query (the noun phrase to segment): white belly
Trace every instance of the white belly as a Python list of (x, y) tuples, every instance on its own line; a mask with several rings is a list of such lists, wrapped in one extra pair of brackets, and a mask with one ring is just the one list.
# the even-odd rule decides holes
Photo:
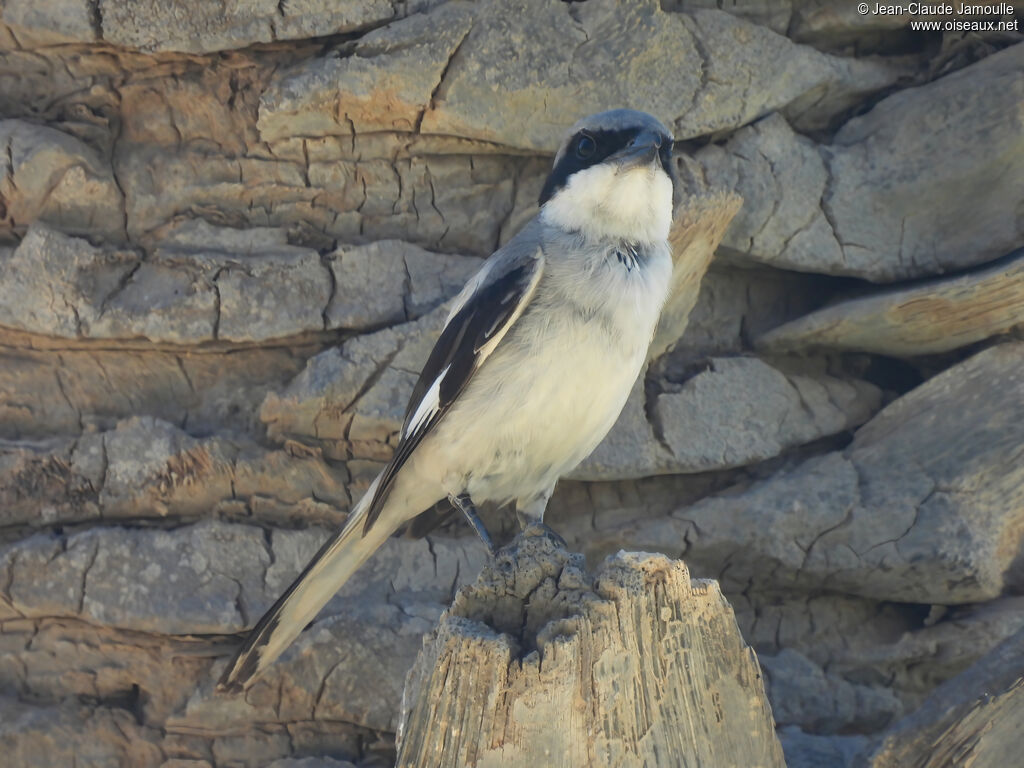
[(476, 501), (526, 500), (543, 492), (590, 454), (615, 423), (644, 364), (668, 282), (667, 275), (655, 274), (642, 279), (630, 274), (628, 290), (613, 284), (596, 289), (614, 289), (619, 300), (607, 310), (587, 319), (549, 294), (521, 318), (474, 377), (429, 438), (432, 450), (419, 452), (433, 457), (434, 467), (420, 467), (419, 471), (442, 477), (446, 492), (468, 491)]

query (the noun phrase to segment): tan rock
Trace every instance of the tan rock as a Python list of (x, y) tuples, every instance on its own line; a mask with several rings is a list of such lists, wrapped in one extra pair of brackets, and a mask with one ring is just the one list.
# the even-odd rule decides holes
[(352, 134), (387, 130), (413, 132), (419, 129), (425, 108), (430, 104), (434, 90), (473, 23), (475, 13), (472, 5), (456, 2), (443, 5), (430, 13), (417, 15), (362, 36), (349, 56), (324, 59), (281, 74), (261, 99), (258, 127), (264, 139), (270, 141), (297, 135)]
[(906, 288), (884, 291), (834, 304), (776, 328), (756, 339), (760, 349), (768, 351), (787, 351), (820, 347), (861, 351), (901, 357), (946, 352), (1024, 327), (1024, 254), (1018, 254), (1013, 259), (956, 277), (936, 280)]
[(97, 519), (196, 519), (215, 510), (226, 516), (268, 521), (339, 522), (348, 506), (347, 475), (343, 468), (329, 467), (315, 452), (300, 456), (286, 450), (269, 451), (246, 439), (221, 437), (193, 438), (171, 425), (149, 417), (136, 417), (107, 432), (88, 433), (76, 438), (51, 438), (47, 443), (16, 441), (0, 443), (0, 522), (33, 528), (71, 524)]
[(142, 340), (123, 340), (100, 349), (88, 344), (71, 349), (56, 339), (57, 349), (45, 346), (46, 337), (2, 333), (0, 349), (0, 437), (7, 439), (43, 439), (55, 435), (73, 435), (93, 429), (113, 430), (119, 421), (138, 415), (152, 416), (202, 434), (224, 431), (255, 438), (265, 431), (258, 419), (258, 408), (268, 389), (282, 386), (300, 371), (306, 358), (322, 348), (322, 344), (306, 342), (283, 347), (235, 349), (230, 355), (212, 348), (196, 353), (188, 348), (158, 347)]
[(574, 9), (546, 0), (473, 4), (448, 3), (421, 16), (400, 20), (358, 42), (350, 59), (317, 59), (279, 76), (261, 103), (260, 126), (266, 140), (321, 133), (346, 134), (384, 128), (469, 137), (506, 146), (553, 152), (564, 130), (582, 115), (625, 104), (648, 110), (675, 127), (678, 139), (738, 127), (762, 114), (807, 97), (816, 105), (801, 107), (801, 118), (807, 125), (818, 124), (866, 94), (890, 84), (896, 73), (882, 64), (836, 59), (790, 43), (786, 38), (718, 11), (664, 12), (656, 3), (622, 4), (604, 0)]
[(17, 766), (46, 766), (65, 765), (80, 762), (96, 765), (130, 765), (142, 768), (158, 768), (163, 762), (162, 752), (158, 745), (159, 735), (155, 730), (139, 725), (132, 713), (123, 708), (109, 707), (89, 708), (71, 703), (55, 706), (36, 706), (19, 701), (13, 697), (3, 696), (0, 700), (0, 742), (3, 746), (6, 760)]
[[(536, 193), (524, 194), (543, 182), (530, 180), (539, 173), (536, 158), (503, 155), (449, 154), (419, 156), (311, 159), (308, 166), (298, 160), (258, 157), (228, 158), (187, 147), (169, 150), (147, 146), (127, 146), (119, 148), (115, 163), (125, 186), (129, 234), (137, 240), (156, 243), (153, 235), (184, 214), (196, 211), (213, 221), (240, 228), (259, 227), (283, 228), (298, 227), (317, 234), (320, 240), (356, 243), (384, 239), (401, 239), (429, 249), (482, 256), (491, 254), (512, 211), (536, 205)], [(521, 194), (517, 189), (520, 177), (526, 180)]]

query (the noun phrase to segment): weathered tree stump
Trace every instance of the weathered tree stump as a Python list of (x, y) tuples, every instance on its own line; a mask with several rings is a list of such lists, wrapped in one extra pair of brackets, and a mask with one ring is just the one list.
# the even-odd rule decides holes
[(530, 527), (483, 570), (476, 583), (461, 589), (422, 649), (406, 681), (398, 738), (400, 767), (483, 766), (785, 766), (755, 655), (740, 636), (732, 610), (714, 581), (691, 580), (684, 564), (661, 555), (622, 552), (606, 561), (592, 578), (585, 573), (582, 555), (570, 554), (544, 527)]

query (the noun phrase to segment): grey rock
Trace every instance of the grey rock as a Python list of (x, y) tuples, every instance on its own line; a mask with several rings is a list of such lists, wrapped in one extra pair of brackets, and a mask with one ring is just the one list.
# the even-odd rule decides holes
[[(261, 569), (270, 561), (261, 533), (256, 528), (211, 522), (198, 524), (182, 532), (104, 528), (75, 535), (66, 541), (43, 535), (31, 537), (4, 551), (4, 559), (13, 558), (9, 596), (13, 607), (24, 616), (79, 616), (93, 622), (129, 629), (170, 634), (237, 631), (245, 626), (245, 596), (262, 595)], [(234, 577), (234, 571), (247, 574), (239, 579)]]
[(779, 729), (778, 735), (784, 752), (787, 768), (852, 768), (858, 755), (869, 742), (864, 735), (826, 736), (804, 733), (797, 725)]
[[(323, 611), (319, 620), (264, 674), (243, 699), (227, 701), (212, 689), (219, 670), (215, 668), (171, 724), (181, 726), (199, 724), (227, 729), (240, 722), (268, 719), (346, 721), (377, 729), (394, 730), (405, 675), (422, 643), (422, 636), (432, 628), (455, 586), (473, 578), (487, 557), (478, 541), (413, 541), (392, 539), (348, 582)], [(261, 612), (290, 584), (326, 538), (325, 530), (307, 531), (275, 531), (272, 538), (273, 561), (264, 575), (266, 601), (257, 606)], [(253, 566), (240, 562), (239, 575)]]
[(220, 267), (214, 280), (219, 303), (219, 321), (215, 338), (231, 341), (259, 341), (324, 329), (323, 309), (330, 295), (330, 278), (317, 253), (303, 248), (301, 253), (260, 255), (246, 258), (244, 262), (229, 263)]
[[(746, 202), (722, 242), (730, 254), (788, 269), (861, 277), (878, 283), (941, 273), (989, 261), (1019, 247), (1022, 236), (1011, 202), (1024, 197), (1023, 172), (1014, 165), (1023, 133), (1010, 104), (1020, 100), (1020, 85), (1013, 76), (1020, 68), (1021, 51), (1013, 47), (929, 84), (901, 91), (881, 101), (872, 111), (845, 124), (827, 148), (795, 134), (781, 115), (772, 115), (737, 132), (724, 146), (709, 146), (696, 153), (710, 183), (740, 192)], [(933, 158), (956, 153), (956, 162), (934, 163)], [(927, 131), (909, 127), (928, 124)]]
[(198, 219), (169, 233), (148, 259), (131, 252), (93, 247), (84, 239), (68, 237), (43, 225), (34, 225), (17, 249), (0, 255), (0, 324), (36, 333), (73, 338), (129, 338), (141, 336), (157, 342), (194, 343), (216, 339), (234, 342), (261, 342), (325, 329), (369, 327), (414, 318), (455, 294), (481, 263), (477, 259), (429, 252), (406, 243), (393, 241), (339, 248), (324, 265), (315, 250), (288, 245), (281, 230), (262, 228), (246, 230), (213, 227)]
[(345, 761), (338, 760), (328, 757), (307, 757), (303, 758), (285, 758), (276, 760), (268, 765), (268, 768), (356, 768), (355, 764)]
[(159, 732), (138, 724), (130, 711), (111, 707), (98, 707), (94, 709), (69, 703), (62, 706), (35, 706), (4, 695), (0, 700), (0, 743), (4, 750), (5, 759), (10, 765), (27, 766), (88, 765), (103, 768), (130, 765), (142, 768), (156, 768), (163, 763), (163, 755), (159, 745)]
[[(433, 626), (455, 586), (474, 576), (488, 555), (476, 540), (389, 541), (329, 605), (323, 616), (255, 686), (244, 699), (214, 694), (213, 688), (228, 648), (195, 638), (194, 634), (241, 629), (240, 613), (248, 614), (248, 625), (288, 586), (330, 532), (324, 529), (265, 532), (254, 526), (207, 522), (170, 531), (109, 529), (75, 534), (63, 542), (43, 536), (26, 539), (0, 556), (0, 570), (12, 584), (0, 604), (13, 606), (17, 619), (4, 614), (4, 633), (0, 634), (0, 689), (29, 685), (44, 700), (61, 700), (69, 695), (114, 701), (129, 697), (136, 684), (139, 716), (173, 734), (202, 732), (206, 738), (245, 731), (252, 722), (285, 721), (291, 728), (305, 722), (321, 730), (322, 746), (347, 723), (359, 722), (376, 729), (394, 729), (404, 675), (421, 644), (421, 636)], [(85, 600), (55, 600), (48, 581), (31, 586), (38, 569), (84, 586)], [(97, 545), (93, 565), (79, 561)]]
[[(0, 688), (9, 691), (30, 688), (34, 691), (34, 703), (61, 702), (73, 697), (95, 706), (97, 702), (119, 703), (122, 710), (132, 709), (133, 719), (140, 717), (150, 725), (161, 725), (168, 715), (183, 708), (199, 680), (210, 674), (210, 651), (194, 638), (178, 638), (127, 631), (92, 625), (83, 621), (62, 617), (38, 619), (7, 619), (0, 640)], [(133, 696), (133, 686), (138, 686), (138, 693)]]
[(828, 653), (829, 669), (848, 679), (859, 680), (874, 686), (886, 685), (901, 699), (906, 713), (915, 710), (935, 688), (966, 669), (1024, 627), (1024, 597), (1008, 596), (984, 603), (953, 607), (933, 605), (922, 626), (913, 626), (888, 639), (878, 638), (853, 642), (846, 648), (835, 647)]
[(809, 139), (796, 134), (782, 116), (775, 113), (739, 130), (723, 146), (711, 145), (699, 151), (695, 156), (711, 183), (734, 190), (743, 196), (745, 203), (727, 231), (722, 246), (728, 253), (782, 268), (831, 274), (850, 274), (844, 252), (820, 203), (830, 181), (828, 168), (819, 146)]
[(881, 392), (868, 382), (841, 379), (798, 364), (790, 372), (753, 357), (712, 358), (706, 370), (694, 376), (677, 391), (668, 391), (657, 396), (651, 415), (663, 440), (676, 459), (676, 466), (691, 471), (725, 468), (753, 463), (777, 455), (786, 449), (852, 428), (867, 420), (880, 406)]
[(337, 507), (347, 506), (348, 499), (342, 479), (315, 455), (295, 456), (285, 452), (267, 452), (248, 442), (217, 437), (196, 440), (166, 422), (144, 417), (123, 421), (116, 430), (102, 434), (105, 465), (99, 499), (106, 515), (126, 516), (149, 512), (158, 515), (194, 515), (229, 500), (244, 505), (248, 514), (272, 517), (293, 507), (292, 516), (337, 518)]
[(368, 328), (415, 319), (455, 295), (483, 263), (475, 258), (435, 253), (401, 241), (385, 240), (361, 246), (341, 246), (328, 257), (336, 288), (326, 310), (326, 321), (330, 328)]
[[(836, 677), (870, 686), (883, 687), (896, 693), (908, 711), (916, 705), (916, 700), (907, 695), (906, 681), (914, 669), (928, 668), (936, 671), (946, 663), (935, 658), (939, 653), (935, 644), (929, 646), (926, 630), (921, 627), (920, 614), (907, 612), (904, 607), (839, 592), (774, 589), (771, 584), (754, 585), (745, 592), (729, 589), (729, 599), (736, 607), (737, 620), (744, 635), (761, 655), (774, 656), (788, 649), (797, 651), (816, 665)], [(874, 673), (857, 664), (857, 660), (883, 654), (889, 663), (884, 670)], [(968, 646), (982, 634), (983, 628), (978, 632), (967, 632), (962, 651), (970, 653)], [(905, 643), (914, 650), (902, 654), (893, 652), (893, 646)], [(707, 573), (727, 573), (729, 565), (723, 562), (716, 571), (703, 571)]]
[(771, 458), (789, 448), (855, 427), (868, 419), (880, 406), (881, 392), (865, 381), (833, 376), (805, 364), (789, 362), (773, 365), (754, 357), (713, 358), (704, 369), (681, 385), (659, 381), (661, 393), (646, 396), (644, 382), (636, 384), (622, 415), (604, 442), (570, 476), (577, 479), (604, 480), (672, 472), (699, 472), (741, 466)]
[(32, 225), (17, 248), (0, 253), (0, 325), (56, 337), (75, 338), (90, 334), (108, 298), (117, 291), (121, 283), (138, 265), (138, 256), (132, 252), (95, 248), (82, 239), (68, 237), (40, 223)]
[(44, 442), (0, 442), (0, 525), (34, 524), (47, 525), (73, 520), (88, 520), (99, 516), (99, 510), (95, 503), (94, 489), (100, 485), (103, 472), (102, 463), (102, 446), (83, 439), (81, 449), (70, 441), (52, 438)]
[(185, 274), (191, 273), (197, 290), (215, 300), (214, 328), (210, 337), (231, 341), (258, 341), (324, 329), (323, 311), (331, 292), (331, 278), (315, 250), (288, 245), (283, 231), (263, 228), (248, 232), (239, 232), (230, 228), (213, 228), (201, 220), (186, 223), (155, 251), (154, 260), (168, 268), (182, 268)]
[(793, 0), (755, 0), (743, 3), (723, 3), (718, 0), (665, 0), (662, 4), (662, 9), (671, 11), (718, 10), (723, 11), (756, 25), (768, 28), (781, 35), (786, 34), (792, 12)]
[(1024, 344), (1005, 344), (986, 350), (935, 377), (887, 407), (859, 430), (848, 449), (823, 456), (731, 495), (717, 496), (676, 512), (688, 560), (709, 565), (733, 564), (723, 579), (742, 588), (755, 579), (765, 584), (807, 587), (811, 585), (882, 599), (947, 604), (981, 601), (999, 596), (1017, 578), (1010, 569), (1021, 548), (1018, 532), (1022, 480), (1018, 457), (1024, 438), (1019, 420), (1006, 417), (1019, 406), (1019, 382), (1024, 374)]
[[(411, 245), (406, 245), (404, 259), (405, 270), (409, 280), (409, 291), (404, 300), (405, 312), (410, 319), (421, 316), (459, 293), (465, 285), (481, 267), (483, 263), (479, 258), (435, 253), (423, 250)], [(385, 241), (384, 245), (402, 248), (392, 241)]]
[(99, 37), (91, 8), (88, 0), (50, 0), (44, 3), (37, 0), (8, 0), (2, 10), (2, 20), (7, 24), (53, 34), (65, 40), (88, 42), (96, 42)]
[(107, 300), (103, 313), (90, 325), (90, 334), (98, 338), (129, 338), (141, 336), (152, 341), (193, 344), (214, 339), (218, 322), (217, 293), (207, 270), (191, 259), (155, 258), (140, 264), (117, 292)]
[(793, 45), (789, 39), (752, 24), (748, 24), (720, 11), (696, 11), (690, 14), (693, 23), (687, 25), (702, 51), (703, 71), (700, 90), (694, 100), (693, 111), (676, 118), (676, 137), (737, 128), (773, 111), (782, 111), (797, 129), (810, 132), (826, 130), (852, 107), (895, 82), (901, 73), (897, 67), (879, 60), (859, 59), (829, 56), (806, 46)]
[(75, 615), (81, 611), (84, 598), (85, 575), (98, 551), (98, 540), (78, 538), (70, 543), (55, 537), (41, 534), (19, 541), (16, 545), (6, 548), (0, 556), (0, 562), (7, 574), (5, 596), (9, 607), (19, 615)]
[(921, 768), (960, 764), (989, 768), (1014, 764), (1019, 758), (1019, 728), (1024, 709), (1024, 689), (1021, 684), (1020, 671), (1024, 656), (1024, 628), (997, 647), (969, 669), (935, 689), (920, 709), (900, 721), (871, 745), (856, 765), (874, 768), (913, 766)]
[(1020, 247), (1024, 231), (1017, 206), (1024, 195), (1024, 132), (1017, 107), (1024, 96), (1024, 83), (1018, 75), (1024, 63), (1024, 47), (1013, 46), (925, 86), (906, 89), (887, 97), (866, 114), (851, 120), (836, 134), (829, 164), (832, 182), (821, 200), (852, 273), (879, 282), (939, 273), (984, 263)]
[[(306, 531), (275, 531), (269, 541), (258, 527), (209, 520), (169, 530), (104, 527), (63, 536), (38, 534), (5, 546), (0, 553), (0, 567), (9, 577), (3, 591), (11, 607), (25, 618), (64, 617), (85, 619), (98, 625), (170, 635), (237, 632), (253, 622), (293, 580), (329, 534), (324, 528)], [(460, 541), (390, 540), (325, 609), (324, 617), (361, 613), (370, 633), (374, 622), (399, 621), (399, 636), (413, 636), (418, 646), (418, 634), (427, 631), (456, 582), (473, 575), (487, 556), (479, 542), (469, 537)], [(316, 686), (304, 692), (307, 697), (315, 693)]]
[(176, 51), (199, 53), (239, 48), (256, 43), (265, 43), (280, 39), (293, 39), (353, 31), (394, 18), (396, 6), (386, 0), (367, 0), (339, 5), (322, 0), (291, 0), (283, 4), (270, 0), (242, 0), (225, 5), (188, 7), (151, 0), (128, 5), (110, 0), (100, 0), (97, 12), (102, 20), (102, 38), (111, 44), (151, 51)]
[(422, 643), (422, 637), (431, 627), (431, 622), (418, 617), (404, 615), (401, 607), (378, 605), (367, 611), (354, 601), (346, 601), (344, 615), (326, 616), (310, 627), (260, 679), (244, 698), (227, 703), (211, 689), (222, 668), (214, 667), (179, 715), (172, 717), (168, 723), (173, 727), (185, 727), (199, 723), (226, 730), (238, 723), (266, 719), (344, 721), (380, 730), (392, 730), (397, 726), (396, 715), (400, 705), (403, 679)]
[(808, 732), (819, 734), (834, 734), (845, 731), (868, 732), (879, 730), (902, 713), (900, 702), (891, 691), (852, 683), (827, 672), (805, 656), (793, 649), (786, 649), (774, 656), (760, 655), (759, 660), (766, 677), (766, 687), (777, 726), (795, 725)]
[(788, 34), (796, 41), (827, 49), (844, 48), (864, 39), (872, 39), (870, 34), (905, 29), (911, 20), (942, 18), (934, 15), (919, 13), (912, 16), (907, 11), (891, 14), (859, 13), (856, 6), (832, 3), (827, 0), (799, 0), (794, 5), (790, 28)]
[(119, 240), (124, 238), (124, 199), (110, 168), (95, 151), (77, 138), (50, 127), (37, 125), (21, 120), (2, 120), (0, 124), (0, 143), (9, 158), (0, 181), (0, 193), (4, 201), (4, 211), (0, 221), (0, 232), (23, 232), (32, 223), (38, 220), (72, 234), (85, 234)]
[(357, 337), (310, 359), (305, 368), (281, 393), (268, 393), (260, 413), (271, 437), (293, 436), (314, 438), (323, 442), (328, 455), (387, 460), (393, 450), (387, 441), (399, 429), (406, 405), (419, 372), (443, 324), (447, 311), (443, 306), (414, 322)]
[(699, 293), (684, 331), (665, 355), (655, 362), (655, 372), (671, 381), (684, 381), (693, 371), (693, 366), (709, 358), (740, 354), (750, 348), (752, 340), (779, 326), (814, 311), (836, 294), (837, 288), (832, 278), (771, 269), (740, 267), (725, 263), (720, 247), (719, 254), (700, 283)]

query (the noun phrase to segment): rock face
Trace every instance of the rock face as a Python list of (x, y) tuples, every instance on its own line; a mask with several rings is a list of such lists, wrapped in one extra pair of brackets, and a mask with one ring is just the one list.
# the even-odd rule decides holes
[[(944, 372), (888, 406), (856, 432), (848, 448), (812, 459), (738, 493), (705, 500), (676, 512), (688, 558), (707, 563), (733, 561), (728, 577), (742, 584), (749, 580), (814, 584), (846, 593), (917, 603), (968, 603), (992, 599), (1018, 584), (1014, 566), (1024, 551), (1020, 533), (1024, 524), (1024, 467), (1018, 460), (1024, 451), (1023, 423), (1009, 416), (1020, 407), (1024, 374), (1024, 343), (995, 346)], [(771, 563), (770, 577), (758, 571)]]
[[(1006, 765), (1019, 685), (1001, 672), (1018, 666), (1011, 638), (1024, 627), (1024, 365), (1022, 280), (1024, 47), (1011, 32), (911, 32), (908, 16), (871, 15), (817, 0), (587, 2), (240, 0), (226, 3), (90, 0), (7, 0), (0, 4), (0, 686), (0, 744), (15, 765), (393, 765), (405, 674), (460, 586), (475, 581), (486, 555), (462, 522), (447, 523), (423, 540), (394, 539), (366, 566), (295, 645), (243, 698), (218, 697), (212, 684), (239, 635), (282, 592), (392, 453), (407, 399), (453, 297), (486, 257), (530, 219), (561, 132), (586, 112), (624, 106), (646, 109), (673, 126), (683, 195), (673, 228), (674, 288), (642, 375), (608, 439), (555, 491), (546, 520), (594, 567), (623, 548), (683, 556), (694, 577), (718, 579), (747, 645), (756, 650), (789, 766), (937, 765), (967, 754), (976, 764)], [(516, 529), (506, 510), (481, 511), (500, 544)]]

